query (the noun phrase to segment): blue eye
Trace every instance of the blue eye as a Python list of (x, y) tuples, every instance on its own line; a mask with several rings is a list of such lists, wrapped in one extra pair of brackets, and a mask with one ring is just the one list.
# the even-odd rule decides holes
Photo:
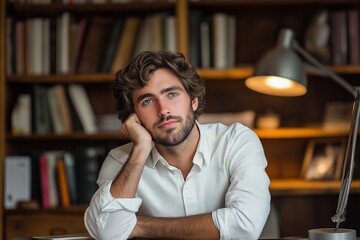
[(174, 97), (178, 96), (179, 94), (175, 92), (170, 92), (169, 95), (169, 97), (173, 98)]
[(148, 105), (152, 103), (154, 101), (150, 99), (147, 99), (143, 101), (142, 104), (143, 105)]

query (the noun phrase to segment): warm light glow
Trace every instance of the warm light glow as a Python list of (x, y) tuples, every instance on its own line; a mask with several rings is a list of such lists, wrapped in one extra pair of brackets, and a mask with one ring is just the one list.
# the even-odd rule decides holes
[(305, 86), (301, 84), (295, 82), (289, 79), (281, 77), (269, 76), (254, 76), (249, 78), (245, 81), (245, 85), (249, 88), (255, 91), (266, 94), (270, 95), (279, 96), (300, 96), (305, 94), (307, 90)]
[(265, 84), (271, 87), (278, 89), (287, 89), (292, 87), (292, 81), (284, 78), (271, 76), (265, 79)]

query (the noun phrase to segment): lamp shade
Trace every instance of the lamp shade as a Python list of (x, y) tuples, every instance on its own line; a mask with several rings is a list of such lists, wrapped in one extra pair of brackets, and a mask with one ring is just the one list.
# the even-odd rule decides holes
[(255, 67), (254, 76), (249, 78), (245, 82), (246, 86), (255, 91), (270, 95), (281, 96), (298, 96), (306, 94), (307, 81), (305, 73), (304, 65), (301, 59), (292, 47), (293, 39), (293, 32), (289, 29), (283, 29), (280, 34), (277, 46), (263, 56)]

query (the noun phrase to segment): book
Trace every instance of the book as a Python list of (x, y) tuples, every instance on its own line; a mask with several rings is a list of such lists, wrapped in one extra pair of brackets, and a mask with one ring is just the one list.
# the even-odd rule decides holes
[(63, 155), (63, 158), (66, 171), (67, 175), (68, 184), (69, 188), (70, 202), (72, 203), (76, 203), (77, 201), (77, 192), (76, 175), (76, 171), (75, 160), (73, 154), (65, 151)]
[(214, 67), (219, 69), (223, 69), (227, 68), (227, 45), (226, 47), (227, 39), (227, 15), (222, 13), (216, 13), (213, 17), (213, 39)]
[(26, 22), (23, 20), (17, 20), (15, 26), (15, 42), (16, 47), (15, 52), (15, 63), (16, 61), (15, 73), (18, 75), (24, 75), (26, 72), (26, 62), (27, 56), (26, 58), (27, 53), (26, 46)]
[(42, 154), (39, 157), (39, 173), (40, 177), (41, 193), (41, 200), (43, 208), (50, 208), (50, 197), (49, 180), (48, 165), (46, 155)]
[(174, 15), (167, 15), (165, 18), (165, 29), (164, 27), (165, 43), (164, 50), (170, 51), (175, 53), (178, 52), (177, 49), (177, 45), (176, 18)]
[(6, 20), (6, 49), (7, 47), (6, 56), (6, 63), (7, 61), (6, 68), (6, 73), (8, 76), (16, 73), (16, 60), (15, 56), (16, 50), (15, 31), (15, 22), (13, 17), (7, 17)]
[(348, 39), (347, 27), (346, 14), (345, 10), (335, 10), (337, 11), (332, 11), (330, 14), (331, 27), (330, 36), (331, 47), (332, 63), (335, 65), (343, 65), (347, 64), (348, 58)]
[(50, 73), (50, 49), (51, 45), (50, 40), (50, 20), (49, 18), (46, 18), (42, 19), (42, 29), (43, 27), (41, 39), (42, 45), (42, 58), (41, 56), (42, 62), (41, 61), (42, 66), (41, 73), (43, 75), (49, 75)]
[(59, 100), (56, 96), (55, 91), (56, 90), (54, 86), (53, 87), (49, 87), (47, 90), (47, 100), (49, 104), (49, 105), (51, 120), (54, 132), (58, 134), (61, 134), (65, 132), (63, 122), (61, 118), (59, 104)]
[(31, 201), (31, 158), (28, 156), (6, 156), (5, 161), (5, 172), (4, 170), (5, 178), (4, 208), (11, 209), (16, 208), (18, 201)]
[(86, 37), (88, 29), (89, 29), (89, 18), (82, 18), (79, 22), (76, 30), (74, 47), (74, 51), (72, 51), (71, 62), (71, 73), (75, 73), (79, 67), (80, 59), (83, 50)]
[(189, 15), (189, 60), (193, 67), (200, 67), (202, 66), (201, 59), (201, 24), (203, 16), (202, 15), (202, 11), (200, 10), (190, 10)]
[(52, 17), (48, 20), (50, 20), (50, 31), (49, 35), (50, 41), (49, 55), (50, 67), (50, 73), (55, 74), (57, 70), (57, 28), (57, 19), (56, 17)]
[(70, 84), (68, 88), (69, 93), (71, 101), (78, 115), (85, 133), (94, 133), (97, 131), (96, 120), (94, 112), (90, 103), (90, 101), (87, 94), (85, 89), (82, 85), (76, 84)]
[(33, 106), (32, 108), (35, 116), (34, 117), (33, 126), (34, 124), (34, 131), (39, 134), (48, 133), (52, 131), (51, 126), (51, 119), (47, 98), (47, 90), (45, 86), (42, 86), (38, 84), (35, 84), (33, 88)]
[(68, 74), (70, 71), (70, 50), (69, 52), (70, 45), (69, 41), (70, 23), (70, 13), (68, 12), (64, 12), (57, 18), (56, 33), (57, 38), (56, 45), (56, 73), (61, 74)]
[(84, 130), (79, 116), (71, 99), (69, 91), (69, 86), (67, 85), (64, 86), (65, 90), (65, 94), (67, 99), (69, 111), (70, 116), (72, 125), (72, 131), (75, 132), (83, 132)]
[(232, 15), (227, 15), (227, 22), (226, 27), (227, 25), (226, 40), (227, 38), (226, 47), (227, 52), (226, 55), (227, 55), (226, 58), (227, 61), (226, 66), (228, 68), (233, 68), (235, 67), (236, 57), (235, 52), (236, 54), (236, 18)]
[(28, 73), (34, 75), (42, 75), (44, 71), (43, 68), (44, 67), (43, 62), (44, 50), (43, 33), (44, 29), (43, 24), (43, 19), (38, 17), (30, 19), (27, 20), (27, 31), (26, 29), (27, 37), (27, 50), (28, 62), (27, 60)]
[(32, 114), (31, 113), (31, 95), (29, 94), (20, 94), (17, 99), (13, 110), (11, 114), (11, 123), (12, 133), (15, 135), (30, 134), (31, 132), (31, 125), (32, 127), (31, 118)]
[(134, 48), (134, 43), (139, 30), (140, 22), (141, 22), (139, 17), (128, 17), (125, 21), (124, 28), (123, 32), (119, 40), (118, 45), (114, 59), (113, 64), (112, 62), (111, 70), (112, 72), (116, 72), (124, 67), (130, 62)]
[(147, 15), (142, 21), (139, 28), (139, 32), (136, 41), (132, 57), (137, 56), (140, 52), (152, 50), (150, 51), (156, 51), (163, 50), (165, 46), (163, 41), (165, 37), (164, 35), (163, 22), (165, 17), (165, 13), (159, 12), (161, 13), (151, 14)]
[(65, 93), (64, 86), (58, 84), (53, 87), (54, 91), (54, 96), (52, 97), (56, 98), (56, 102), (58, 103), (58, 106), (57, 110), (59, 113), (60, 120), (63, 127), (63, 133), (68, 133), (72, 131), (72, 125), (68, 101)]
[(91, 18), (86, 36), (83, 44), (84, 44), (76, 72), (83, 73), (94, 73), (98, 71), (98, 67), (101, 61), (104, 61), (101, 58), (103, 55), (106, 45), (107, 40), (109, 37), (111, 29), (111, 24), (114, 19), (107, 17), (102, 17), (98, 16), (100, 17), (95, 17)]
[(57, 179), (59, 191), (60, 201), (61, 206), (64, 207), (69, 207), (70, 205), (70, 192), (69, 188), (68, 175), (66, 170), (65, 163), (63, 158), (61, 158), (57, 160)]
[(62, 157), (62, 152), (60, 151), (47, 151), (43, 153), (43, 155), (47, 163), (48, 184), (49, 192), (49, 206), (50, 208), (54, 208), (59, 206), (59, 188), (58, 188), (56, 175), (57, 169), (57, 163), (58, 159)]
[(201, 24), (200, 28), (201, 34), (201, 65), (202, 63), (201, 67), (204, 68), (210, 68), (211, 66), (211, 59), (210, 55), (211, 51), (210, 34), (210, 25), (208, 21), (203, 21)]
[(102, 148), (88, 147), (81, 150), (76, 157), (76, 164), (77, 182), (78, 204), (89, 204), (92, 197), (98, 188), (96, 182), (99, 172), (101, 164), (105, 157), (105, 150)]
[(360, 24), (359, 10), (357, 9), (356, 9), (347, 10), (348, 41), (349, 53), (349, 58), (348, 60), (349, 64), (354, 65), (359, 65), (360, 63), (360, 48), (359, 44), (360, 38), (360, 31), (359, 22)]
[(102, 61), (100, 61), (99, 70), (99, 72), (110, 72), (111, 68), (111, 66), (113, 62), (117, 48), (118, 43), (123, 29), (124, 22), (124, 18), (117, 18), (113, 23), (111, 32), (106, 44), (106, 46), (103, 54)]

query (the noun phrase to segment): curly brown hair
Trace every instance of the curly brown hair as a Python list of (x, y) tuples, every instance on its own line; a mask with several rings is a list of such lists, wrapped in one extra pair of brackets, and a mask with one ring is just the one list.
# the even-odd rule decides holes
[(134, 112), (134, 108), (132, 100), (132, 97), (134, 90), (139, 89), (147, 85), (154, 71), (164, 68), (169, 70), (177, 76), (192, 100), (197, 97), (199, 102), (197, 110), (194, 113), (196, 118), (200, 115), (205, 107), (205, 88), (203, 80), (199, 76), (194, 68), (185, 59), (184, 55), (180, 53), (174, 53), (167, 51), (145, 51), (140, 53), (137, 57), (132, 60), (130, 64), (116, 73), (116, 78), (113, 87), (114, 94), (116, 101), (116, 110), (118, 114), (118, 118), (122, 121), (125, 121), (130, 114)]

